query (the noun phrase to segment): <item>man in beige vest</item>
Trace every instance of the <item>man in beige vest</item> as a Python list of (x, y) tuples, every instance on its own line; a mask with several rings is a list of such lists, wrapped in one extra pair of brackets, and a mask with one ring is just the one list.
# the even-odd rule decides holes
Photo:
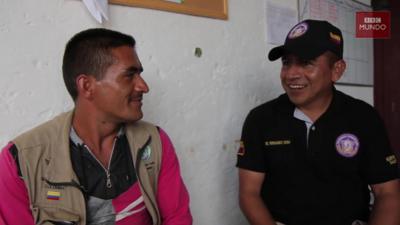
[(141, 108), (143, 95), (148, 92), (149, 88), (141, 75), (143, 68), (135, 50), (135, 40), (131, 36), (105, 29), (89, 29), (76, 34), (66, 45), (63, 62), (63, 75), (66, 86), (75, 103), (75, 108), (15, 138), (2, 151), (0, 157), (0, 224), (11, 225), (30, 225), (37, 224), (122, 225), (126, 224), (145, 225), (192, 225), (192, 219), (189, 207), (189, 196), (181, 177), (177, 158), (171, 142), (163, 130), (149, 123), (140, 121), (143, 115)]

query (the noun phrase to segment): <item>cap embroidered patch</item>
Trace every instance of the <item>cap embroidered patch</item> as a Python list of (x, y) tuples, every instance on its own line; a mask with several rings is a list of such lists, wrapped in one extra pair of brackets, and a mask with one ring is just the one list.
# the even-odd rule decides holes
[(290, 39), (296, 38), (302, 35), (308, 30), (308, 26), (307, 23), (301, 23), (299, 24), (292, 29), (289, 34), (288, 37)]
[(339, 44), (341, 41), (341, 37), (338, 35), (331, 32), (330, 31), (330, 36), (333, 41)]
[(61, 196), (60, 192), (54, 191), (47, 191), (47, 199), (52, 200), (59, 200)]
[(345, 157), (352, 157), (356, 155), (359, 149), (359, 142), (358, 138), (354, 135), (352, 134), (347, 133), (340, 135), (336, 140), (336, 149), (339, 154)]
[(245, 153), (244, 143), (241, 141), (240, 142), (240, 146), (237, 154), (241, 156), (243, 156)]
[(141, 158), (143, 160), (149, 160), (151, 156), (151, 150), (150, 146), (145, 146), (147, 147), (143, 150), (143, 154)]

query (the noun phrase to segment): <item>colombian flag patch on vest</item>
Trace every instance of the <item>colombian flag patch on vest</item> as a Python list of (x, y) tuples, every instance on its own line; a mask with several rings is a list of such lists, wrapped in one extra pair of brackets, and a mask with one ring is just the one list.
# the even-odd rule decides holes
[(60, 192), (54, 191), (47, 191), (47, 199), (50, 200), (59, 200), (61, 196)]

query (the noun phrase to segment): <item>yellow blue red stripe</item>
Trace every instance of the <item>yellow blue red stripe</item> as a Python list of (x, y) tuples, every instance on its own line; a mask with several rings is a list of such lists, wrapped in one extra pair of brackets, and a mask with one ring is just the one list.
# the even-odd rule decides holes
[(60, 192), (54, 191), (48, 191), (47, 194), (47, 199), (52, 200), (59, 200), (61, 196)]

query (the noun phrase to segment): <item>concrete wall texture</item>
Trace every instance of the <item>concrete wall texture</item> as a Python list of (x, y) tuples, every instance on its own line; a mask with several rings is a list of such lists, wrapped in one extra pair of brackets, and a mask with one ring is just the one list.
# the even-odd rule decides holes
[[(0, 66), (3, 71), (0, 77), (0, 145), (4, 146), (8, 141), (20, 133), (53, 117), (59, 113), (71, 109), (73, 104), (64, 86), (61, 73), (61, 60), (66, 42), (74, 34), (84, 29), (94, 27), (105, 27), (133, 35), (137, 41), (137, 51), (144, 67), (143, 75), (150, 87), (150, 93), (144, 96), (144, 119), (160, 125), (170, 136), (174, 144), (181, 163), (182, 174), (191, 196), (191, 207), (195, 225), (234, 225), (247, 224), (239, 209), (237, 200), (238, 184), (235, 162), (242, 124), (246, 115), (251, 108), (275, 97), (282, 93), (279, 77), (280, 62), (269, 63), (266, 58), (267, 51), (272, 47), (266, 41), (266, 19), (265, 14), (266, 0), (245, 1), (241, 0), (229, 0), (229, 20), (219, 20), (145, 9), (113, 5), (109, 7), (110, 20), (101, 26), (91, 17), (81, 1), (77, 0), (0, 0)], [(340, 89), (372, 103), (372, 88), (351, 87), (345, 86)], [(274, 1), (296, 9), (297, 0)], [(195, 57), (194, 52), (196, 47), (202, 48), (202, 57)]]

